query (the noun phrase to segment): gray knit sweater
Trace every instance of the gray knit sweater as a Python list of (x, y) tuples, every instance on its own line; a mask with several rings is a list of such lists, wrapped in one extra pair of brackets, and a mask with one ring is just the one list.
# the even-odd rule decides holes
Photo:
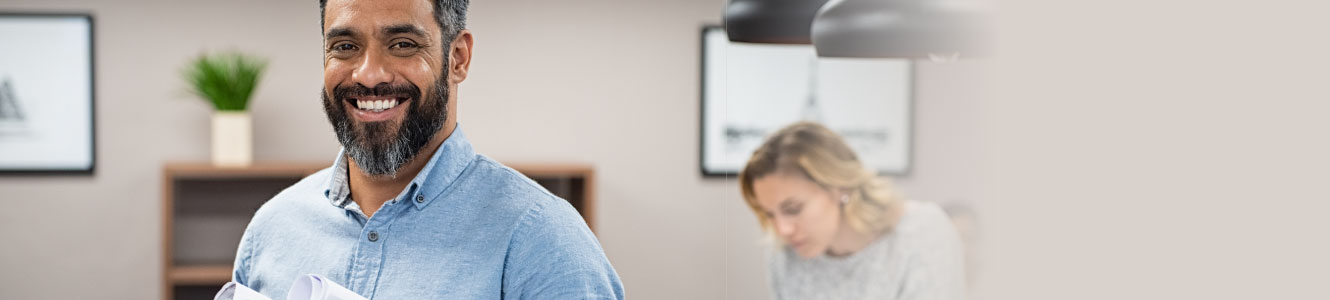
[(893, 231), (882, 236), (859, 251), (844, 257), (832, 257), (822, 256), (804, 259), (783, 245), (773, 249), (769, 258), (771, 281), (774, 298), (785, 300), (820, 299), (865, 299), (944, 300), (963, 299), (965, 294), (964, 257), (959, 235), (947, 216), (937, 204), (924, 202), (910, 201), (906, 203), (905, 213)]

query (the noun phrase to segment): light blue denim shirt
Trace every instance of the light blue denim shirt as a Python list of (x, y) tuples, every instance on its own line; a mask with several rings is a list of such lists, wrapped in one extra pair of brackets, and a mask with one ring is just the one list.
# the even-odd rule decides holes
[(619, 278), (583, 219), (568, 202), (554, 195), (520, 173), (476, 152), (458, 127), (406, 188), (368, 219), (350, 198), (346, 156), (340, 153), (333, 166), (305, 178), (265, 203), (256, 213), (243, 235), (234, 265), (233, 280), (274, 299), (283, 299), (295, 278), (308, 273), (322, 275), (369, 299), (623, 299), (624, 292)]

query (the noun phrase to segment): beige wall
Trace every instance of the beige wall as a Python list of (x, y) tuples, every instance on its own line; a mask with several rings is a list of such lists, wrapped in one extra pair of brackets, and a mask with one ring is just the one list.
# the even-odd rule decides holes
[(982, 133), (987, 142), (982, 188), (990, 198), (981, 203), (991, 218), (988, 251), (991, 271), (981, 283), (988, 299), (1330, 299), (1326, 273), (1330, 268), (1330, 188), (1330, 55), (1328, 2), (1287, 0), (1251, 1), (1175, 1), (1141, 0), (1100, 1), (1004, 0), (995, 77)]
[[(459, 120), (480, 152), (505, 161), (582, 161), (598, 167), (599, 236), (632, 299), (767, 299), (758, 226), (739, 198), (734, 180), (700, 178), (698, 174), (698, 26), (719, 23), (723, 1), (504, 1), (473, 1), (470, 24), (477, 41), (471, 76), (460, 88)], [(270, 57), (272, 64), (253, 105), (257, 160), (331, 160), (338, 147), (318, 104), (321, 75), (316, 1), (10, 1), (0, 4), (0, 10), (92, 12), (96, 23), (98, 165), (95, 177), (0, 178), (0, 252), (0, 299), (88, 299), (100, 294), (112, 299), (152, 299), (158, 297), (160, 166), (166, 160), (208, 160), (208, 108), (199, 100), (188, 97), (177, 74), (181, 64), (204, 49), (241, 49)], [(945, 202), (978, 202), (979, 114), (977, 63), (935, 64), (918, 65), (914, 170), (899, 183), (910, 197)], [(70, 281), (83, 281), (82, 288), (61, 288)]]

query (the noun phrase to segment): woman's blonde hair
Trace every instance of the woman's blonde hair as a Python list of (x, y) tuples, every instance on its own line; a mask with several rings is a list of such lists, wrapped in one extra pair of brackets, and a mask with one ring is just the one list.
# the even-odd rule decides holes
[(800, 122), (788, 126), (774, 133), (756, 150), (739, 176), (743, 196), (750, 209), (756, 214), (763, 229), (772, 233), (771, 221), (758, 204), (753, 189), (753, 180), (776, 173), (800, 174), (825, 189), (848, 191), (848, 200), (842, 206), (842, 215), (850, 226), (857, 231), (867, 233), (889, 231), (902, 215), (903, 203), (892, 190), (888, 182), (863, 166), (853, 151), (840, 136), (824, 126), (809, 122)]

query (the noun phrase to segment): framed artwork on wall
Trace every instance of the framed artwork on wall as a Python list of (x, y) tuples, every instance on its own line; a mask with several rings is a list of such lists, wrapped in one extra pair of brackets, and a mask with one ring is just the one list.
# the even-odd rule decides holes
[(0, 48), (0, 174), (27, 173), (61, 173), (92, 174), (95, 165), (93, 27), (92, 16), (87, 14), (0, 13), (0, 41), (4, 41), (4, 46)]
[(906, 59), (818, 58), (812, 45), (749, 44), (729, 41), (722, 26), (706, 26), (702, 30), (700, 169), (704, 176), (733, 176), (741, 170), (754, 150), (772, 133), (794, 122), (809, 121), (821, 123), (841, 135), (859, 156), (861, 162), (885, 175), (906, 175), (910, 169), (912, 132), (913, 65)]

